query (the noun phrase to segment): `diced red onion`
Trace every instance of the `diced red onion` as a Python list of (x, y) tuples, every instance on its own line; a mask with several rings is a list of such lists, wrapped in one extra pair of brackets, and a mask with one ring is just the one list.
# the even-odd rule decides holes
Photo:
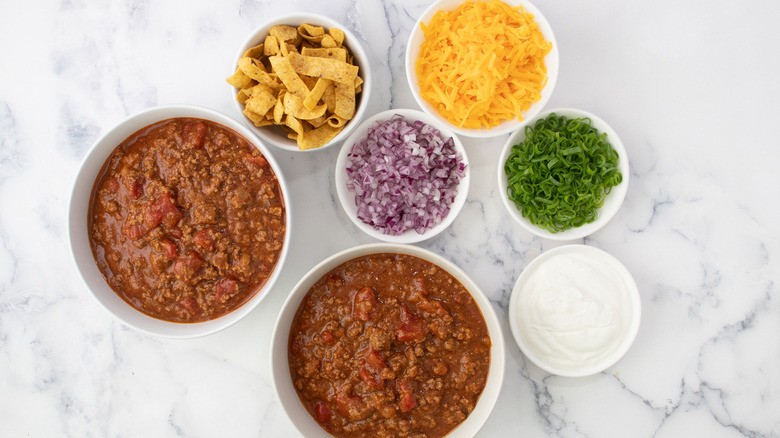
[(447, 215), (456, 195), (459, 182), (465, 175), (466, 166), (456, 149), (452, 138), (443, 139), (437, 129), (420, 121), (409, 122), (400, 115), (395, 115), (389, 120), (377, 123), (369, 129), (367, 137), (354, 145), (348, 155), (346, 188), (354, 192), (358, 219), (388, 235), (400, 235), (412, 228), (421, 234), (440, 223)]

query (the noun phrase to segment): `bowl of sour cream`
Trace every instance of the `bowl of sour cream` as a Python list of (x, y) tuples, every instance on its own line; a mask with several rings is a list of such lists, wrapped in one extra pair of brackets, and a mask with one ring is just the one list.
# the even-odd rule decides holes
[(641, 316), (641, 303), (637, 286), (628, 269), (616, 258), (603, 250), (585, 245), (566, 245), (545, 252), (531, 262), (520, 275), (513, 289), (509, 305), (509, 320), (512, 333), (521, 350), (530, 361), (547, 372), (565, 377), (582, 377), (602, 372), (619, 361), (630, 348), (638, 332)]

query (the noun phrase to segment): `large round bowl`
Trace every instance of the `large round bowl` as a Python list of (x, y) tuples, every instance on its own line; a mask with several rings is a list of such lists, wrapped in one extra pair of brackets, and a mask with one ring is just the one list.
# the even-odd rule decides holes
[(583, 110), (571, 108), (561, 108), (544, 111), (529, 121), (529, 126), (553, 113), (559, 116), (565, 116), (570, 119), (577, 118), (590, 118), (592, 126), (600, 133), (606, 133), (608, 141), (619, 155), (618, 168), (622, 175), (622, 182), (611, 189), (602, 206), (598, 210), (596, 221), (555, 233), (553, 233), (530, 222), (507, 196), (507, 190), (508, 184), (504, 166), (512, 151), (512, 147), (526, 139), (525, 129), (521, 129), (511, 135), (505, 144), (498, 161), (498, 184), (500, 196), (509, 215), (526, 230), (540, 237), (552, 240), (565, 241), (579, 239), (590, 235), (598, 231), (606, 225), (617, 213), (624, 200), (628, 188), (630, 172), (628, 159), (626, 150), (619, 136), (605, 121), (593, 114)]
[(530, 105), (529, 109), (523, 113), (524, 120), (513, 119), (504, 121), (498, 125), (488, 129), (467, 129), (456, 126), (440, 115), (434, 107), (420, 95), (419, 79), (416, 72), (416, 63), (420, 52), (420, 48), (425, 40), (421, 24), (428, 24), (438, 11), (452, 11), (458, 8), (465, 0), (437, 0), (426, 9), (416, 23), (411, 32), (406, 51), (405, 62), (406, 76), (413, 95), (419, 106), (428, 114), (447, 126), (457, 134), (472, 137), (484, 138), (495, 137), (509, 133), (518, 129), (542, 110), (551, 97), (556, 84), (559, 70), (559, 49), (552, 28), (544, 16), (533, 4), (526, 0), (503, 0), (510, 6), (522, 6), (525, 10), (533, 15), (539, 29), (547, 41), (552, 42), (552, 48), (545, 58), (545, 63), (547, 70), (547, 82), (541, 92), (540, 100)]
[[(278, 277), (285, 261), (291, 233), (291, 219), (292, 215), (287, 186), (280, 167), (265, 145), (244, 125), (221, 113), (207, 108), (187, 105), (154, 107), (136, 114), (124, 120), (101, 137), (86, 154), (76, 177), (71, 196), (68, 217), (68, 229), (70, 245), (75, 266), (88, 290), (106, 310), (123, 323), (145, 333), (168, 338), (190, 338), (207, 335), (226, 328), (239, 321), (253, 310), (270, 291)], [(285, 221), (286, 229), (282, 251), (271, 275), (259, 291), (240, 307), (221, 317), (209, 321), (192, 323), (176, 323), (153, 318), (133, 308), (112, 290), (99, 270), (92, 252), (88, 235), (88, 214), (91, 192), (97, 176), (105, 162), (115, 148), (124, 140), (141, 129), (154, 123), (176, 117), (198, 118), (215, 122), (229, 128), (244, 137), (264, 155), (277, 176), (286, 208)]]
[[(397, 109), (382, 112), (364, 121), (345, 141), (338, 155), (335, 167), (335, 184), (340, 202), (347, 215), (358, 228), (370, 236), (379, 240), (394, 243), (415, 243), (429, 239), (439, 234), (453, 223), (465, 203), (469, 192), (471, 170), (465, 148), (459, 138), (443, 124), (437, 120), (420, 111), (405, 109)], [(353, 146), (361, 141), (368, 135), (368, 131), (378, 122), (389, 120), (396, 115), (400, 115), (409, 122), (420, 121), (436, 128), (443, 139), (452, 138), (454, 143), (455, 149), (461, 156), (463, 162), (466, 166), (464, 177), (460, 179), (455, 198), (450, 207), (449, 213), (436, 225), (420, 233), (412, 229), (398, 235), (386, 234), (361, 220), (357, 214), (357, 207), (355, 203), (355, 193), (346, 187), (347, 176), (348, 156)]]
[(232, 96), (241, 118), (248, 128), (266, 143), (287, 151), (308, 152), (322, 150), (341, 143), (358, 124), (364, 116), (368, 106), (372, 85), (371, 67), (368, 56), (357, 37), (345, 26), (335, 20), (325, 16), (311, 13), (298, 13), (277, 17), (264, 23), (248, 37), (236, 55), (234, 64), (231, 73), (237, 69), (237, 61), (250, 48), (262, 44), (272, 27), (278, 25), (298, 26), (302, 24), (310, 24), (324, 27), (326, 29), (337, 28), (343, 31), (345, 35), (344, 44), (353, 56), (356, 64), (359, 68), (358, 75), (363, 79), (362, 92), (355, 96), (356, 104), (354, 117), (346, 123), (344, 129), (330, 141), (321, 147), (302, 151), (298, 147), (296, 140), (288, 138), (287, 131), (280, 127), (271, 125), (267, 126), (257, 127), (247, 118), (243, 115), (244, 105), (236, 100), (238, 89), (231, 86)]
[(338, 253), (326, 259), (310, 270), (297, 284), (289, 295), (280, 312), (275, 325), (271, 347), (271, 364), (274, 388), (284, 410), (295, 427), (307, 438), (326, 438), (331, 436), (316, 422), (300, 401), (292, 382), (288, 361), (288, 345), (291, 327), (296, 311), (312, 286), (326, 273), (347, 261), (364, 255), (386, 253), (406, 254), (426, 260), (440, 267), (456, 278), (471, 294), (485, 319), (492, 345), (490, 367), (486, 385), (476, 406), (466, 420), (448, 434), (447, 438), (461, 438), (474, 436), (484, 424), (495, 405), (502, 385), (505, 363), (505, 349), (501, 326), (489, 300), (479, 288), (463, 271), (450, 261), (430, 251), (416, 246), (387, 243), (376, 243), (354, 247)]

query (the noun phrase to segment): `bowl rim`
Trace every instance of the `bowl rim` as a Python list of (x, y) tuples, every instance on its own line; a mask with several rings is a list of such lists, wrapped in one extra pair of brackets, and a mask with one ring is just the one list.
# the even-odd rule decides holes
[(505, 371), (505, 348), (503, 332), (497, 315), (489, 299), (474, 281), (452, 261), (432, 251), (413, 245), (384, 242), (354, 246), (337, 252), (317, 264), (306, 273), (293, 288), (285, 300), (275, 322), (270, 347), (270, 359), (274, 391), (287, 417), (300, 433), (309, 437), (319, 436), (326, 437), (330, 436), (311, 416), (301, 402), (292, 384), (287, 355), (291, 323), (301, 303), (314, 283), (332, 269), (354, 258), (371, 254), (387, 253), (406, 254), (426, 260), (445, 270), (463, 284), (472, 296), (483, 314), (492, 343), (490, 368), (486, 385), (474, 409), (468, 417), (448, 434), (448, 438), (472, 437), (482, 428), (490, 416), (500, 394)]
[[(433, 238), (448, 228), (456, 219), (466, 202), (470, 188), (471, 170), (467, 152), (461, 140), (445, 126), (422, 111), (411, 109), (389, 109), (381, 112), (361, 122), (344, 142), (335, 162), (334, 177), (337, 194), (342, 209), (357, 228), (372, 237), (382, 241), (394, 243), (417, 243)], [(408, 230), (402, 234), (394, 236), (385, 234), (360, 220), (357, 216), (354, 201), (354, 193), (346, 189), (346, 170), (348, 155), (355, 144), (366, 137), (368, 131), (376, 122), (387, 120), (397, 114), (408, 120), (415, 121), (419, 120), (439, 130), (440, 135), (445, 138), (449, 136), (453, 139), (455, 150), (459, 152), (465, 165), (464, 176), (459, 182), (458, 191), (448, 213), (439, 224), (427, 230), (423, 234), (419, 234), (413, 229)]]
[(606, 133), (609, 142), (615, 151), (619, 154), (618, 167), (622, 175), (622, 182), (613, 188), (605, 199), (604, 205), (598, 209), (598, 215), (595, 221), (577, 227), (554, 233), (533, 224), (521, 214), (515, 205), (506, 195), (508, 185), (504, 166), (511, 151), (512, 146), (525, 139), (525, 128), (516, 131), (509, 137), (502, 148), (498, 161), (497, 177), (500, 196), (505, 207), (505, 211), (526, 230), (539, 237), (557, 241), (569, 241), (584, 238), (599, 231), (612, 220), (620, 209), (627, 193), (630, 177), (630, 167), (628, 155), (624, 144), (615, 130), (601, 118), (585, 110), (574, 108), (556, 108), (543, 111), (529, 121), (528, 126), (532, 126), (535, 122), (548, 116), (553, 113), (570, 118), (579, 118), (586, 117), (591, 119), (593, 127), (601, 133)]
[(262, 128), (283, 129), (275, 126), (257, 127), (243, 114), (244, 106), (235, 99), (239, 90), (228, 83), (231, 90), (233, 105), (237, 109), (239, 120), (258, 137), (266, 143), (283, 150), (293, 152), (311, 153), (327, 149), (343, 142), (346, 137), (352, 132), (366, 113), (373, 84), (370, 59), (361, 41), (344, 25), (338, 21), (327, 16), (308, 12), (302, 12), (283, 15), (267, 20), (254, 29), (244, 41), (234, 59), (230, 75), (238, 69), (238, 61), (249, 47), (253, 47), (260, 44), (272, 26), (285, 24), (292, 25), (307, 23), (322, 26), (328, 28), (337, 28), (345, 32), (345, 43), (360, 69), (359, 74), (363, 80), (362, 91), (356, 99), (357, 104), (353, 118), (346, 123), (343, 130), (336, 135), (331, 141), (318, 148), (303, 150), (299, 149), (296, 142)]
[[(508, 307), (508, 318), (511, 332), (516, 343), (523, 354), (527, 358), (534, 364), (546, 372), (563, 377), (584, 377), (600, 373), (613, 366), (622, 359), (631, 347), (637, 336), (641, 321), (641, 297), (635, 280), (626, 266), (618, 259), (608, 252), (600, 248), (583, 244), (568, 244), (545, 251), (534, 259), (525, 267), (515, 283), (511, 292)], [(563, 369), (550, 364), (540, 357), (526, 344), (519, 326), (518, 301), (524, 284), (537, 268), (547, 261), (559, 255), (573, 252), (578, 252), (596, 257), (609, 264), (610, 268), (614, 269), (623, 280), (627, 289), (627, 298), (630, 302), (632, 309), (632, 318), (618, 348), (613, 353), (602, 360), (587, 367), (576, 369)]]
[(415, 23), (410, 33), (405, 54), (405, 69), (406, 77), (414, 99), (424, 112), (447, 126), (458, 135), (477, 138), (491, 138), (507, 134), (523, 127), (546, 106), (554, 91), (556, 86), (560, 68), (559, 51), (557, 41), (553, 30), (545, 16), (534, 4), (527, 0), (502, 0), (512, 6), (520, 5), (533, 15), (544, 37), (552, 43), (552, 49), (545, 57), (545, 64), (547, 68), (547, 82), (542, 90), (540, 100), (531, 105), (525, 113), (522, 121), (515, 119), (506, 120), (491, 128), (469, 129), (456, 127), (443, 117), (424, 99), (420, 95), (415, 65), (423, 39), (421, 28), (422, 23), (430, 22), (435, 13), (441, 10), (451, 11), (468, 0), (437, 0), (426, 9)]
[[(164, 338), (187, 339), (209, 335), (230, 327), (248, 315), (270, 294), (284, 267), (289, 250), (292, 233), (292, 206), (290, 194), (282, 168), (264, 143), (242, 124), (224, 113), (205, 107), (187, 104), (173, 104), (150, 107), (128, 116), (105, 131), (91, 146), (82, 159), (72, 184), (68, 203), (67, 220), (68, 243), (73, 264), (84, 286), (99, 305), (113, 317), (125, 325), (146, 334)], [(152, 317), (136, 309), (123, 300), (108, 284), (98, 268), (93, 255), (86, 226), (92, 190), (97, 176), (109, 156), (122, 141), (146, 126), (165, 120), (178, 117), (187, 118), (199, 118), (215, 122), (232, 130), (245, 138), (264, 155), (276, 175), (285, 205), (285, 231), (283, 247), (272, 274), (255, 294), (242, 305), (221, 317), (201, 322), (185, 323), (168, 321)]]

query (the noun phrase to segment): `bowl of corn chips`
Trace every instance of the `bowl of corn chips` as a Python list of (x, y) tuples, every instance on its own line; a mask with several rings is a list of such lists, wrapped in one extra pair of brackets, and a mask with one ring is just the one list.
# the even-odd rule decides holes
[(244, 121), (264, 142), (289, 151), (307, 151), (320, 150), (341, 143), (358, 124), (366, 112), (371, 86), (371, 76), (368, 58), (359, 40), (344, 26), (330, 18), (315, 14), (303, 13), (278, 17), (260, 26), (244, 43), (239, 53), (231, 75), (226, 81), (231, 85), (235, 101)]

